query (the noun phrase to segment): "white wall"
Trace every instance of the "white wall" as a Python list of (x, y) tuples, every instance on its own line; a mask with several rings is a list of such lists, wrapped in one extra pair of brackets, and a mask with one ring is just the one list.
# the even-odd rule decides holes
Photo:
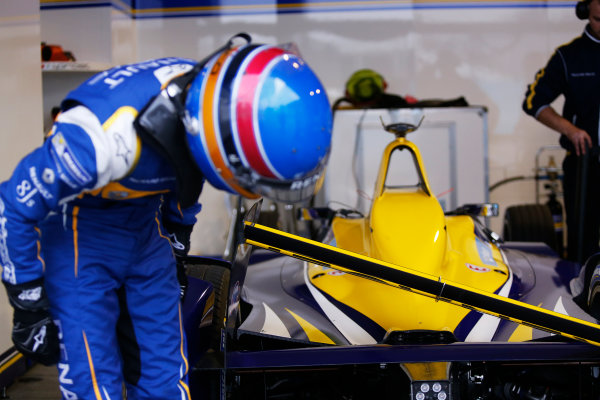
[[(2, 57), (0, 64), (0, 87), (2, 91), (0, 98), (0, 119), (2, 126), (0, 133), (0, 181), (7, 179), (21, 157), (42, 142), (43, 135), (41, 114), (42, 110), (40, 59), (39, 2), (34, 0), (5, 0), (0, 2), (0, 53)], [(7, 302), (4, 289), (0, 289), (0, 353), (12, 346), (10, 335), (12, 325), (12, 311)]]
[[(0, 3), (0, 49), (3, 56), (0, 66), (0, 118), (3, 128), (0, 132), (0, 180), (5, 180), (21, 157), (41, 142), (44, 128), (42, 108), (56, 102), (53, 98), (42, 105), (39, 41), (54, 42), (73, 52), (78, 60), (117, 64), (170, 55), (200, 58), (221, 44), (232, 34), (243, 30), (252, 34), (256, 42), (273, 43), (295, 41), (326, 87), (332, 101), (342, 95), (345, 81), (355, 69), (367, 67), (376, 69), (387, 78), (390, 92), (420, 98), (452, 98), (463, 94), (471, 104), (488, 106), (489, 110), (489, 157), (490, 184), (514, 175), (533, 175), (535, 153), (541, 145), (556, 144), (557, 136), (522, 113), (520, 107), (525, 87), (557, 46), (580, 34), (585, 24), (576, 19), (572, 8), (452, 9), (434, 9), (251, 15), (198, 18), (176, 18), (131, 20), (127, 14), (104, 7), (39, 11), (39, 2), (32, 0), (5, 0)], [(201, 198), (205, 208), (193, 238), (195, 252), (214, 254), (222, 253), (227, 226), (227, 212), (222, 193), (207, 189)], [(511, 204), (534, 201), (535, 185), (532, 180), (507, 185), (493, 192), (490, 198), (505, 207)], [(10, 347), (10, 310), (4, 300), (0, 303), (0, 350)], [(49, 98), (59, 95), (60, 87), (55, 85), (43, 94)], [(44, 85), (51, 85), (55, 75), (48, 80), (45, 73)], [(498, 219), (492, 226), (499, 231), (501, 226)]]
[[(403, 95), (410, 94), (420, 99), (465, 97), (472, 105), (483, 105), (489, 108), (489, 184), (517, 175), (534, 176), (534, 157), (540, 146), (556, 144), (558, 136), (521, 112), (521, 104), (526, 87), (557, 46), (568, 41), (582, 32), (585, 23), (576, 19), (573, 7), (553, 8), (406, 10), (231, 16), (204, 18), (177, 18), (136, 21), (137, 58), (142, 59), (175, 54), (200, 58), (226, 40), (232, 34), (242, 30), (250, 33), (256, 42), (278, 43), (294, 41), (325, 84), (332, 101), (343, 95), (344, 82), (358, 68), (374, 68), (385, 76), (389, 84), (389, 92)], [(536, 201), (534, 180), (525, 180), (504, 185), (491, 193), (490, 200), (500, 203), (501, 210), (512, 204)], [(502, 232), (501, 217), (491, 221), (492, 229)]]
[[(256, 42), (275, 43), (294, 41), (324, 83), (332, 101), (343, 95), (344, 82), (357, 68), (374, 68), (385, 76), (389, 84), (389, 92), (403, 95), (410, 94), (420, 99), (465, 97), (471, 104), (486, 106), (489, 110), (489, 184), (517, 175), (533, 176), (535, 155), (540, 146), (557, 144), (557, 136), (520, 111), (526, 86), (558, 45), (566, 42), (582, 32), (584, 22), (577, 20), (572, 7), (558, 7), (559, 2), (547, 1), (548, 7), (520, 8), (523, 2), (515, 1), (512, 8), (407, 9), (351, 12), (318, 12), (197, 17), (130, 19), (127, 14), (104, 7), (72, 10), (42, 10), (42, 40), (60, 41), (65, 48), (73, 51), (80, 61), (98, 61), (118, 64), (165, 56), (202, 57), (226, 41), (232, 34), (242, 31), (250, 33)], [(199, 253), (219, 254), (224, 244), (228, 215), (223, 203), (224, 195), (208, 188), (200, 198), (209, 212), (202, 213), (194, 235), (194, 250)], [(525, 180), (504, 185), (491, 193), (490, 199), (501, 204), (501, 210), (512, 204), (536, 201), (534, 180)], [(492, 221), (492, 228), (501, 232), (501, 217)], [(99, 42), (91, 46), (90, 31)], [(223, 233), (215, 235), (215, 226), (223, 228)], [(81, 30), (88, 22), (93, 29)]]

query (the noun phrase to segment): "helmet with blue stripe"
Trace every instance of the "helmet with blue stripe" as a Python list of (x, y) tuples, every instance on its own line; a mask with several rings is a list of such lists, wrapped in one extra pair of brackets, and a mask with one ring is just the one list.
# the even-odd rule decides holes
[(278, 201), (291, 203), (308, 199), (314, 194), (322, 180), (331, 145), (332, 117), (329, 101), (323, 86), (315, 74), (302, 58), (288, 47), (253, 44), (249, 43), (241, 46), (231, 46), (211, 57), (189, 86), (185, 100), (187, 141), (193, 158), (207, 179), (214, 187), (250, 198), (265, 197)]

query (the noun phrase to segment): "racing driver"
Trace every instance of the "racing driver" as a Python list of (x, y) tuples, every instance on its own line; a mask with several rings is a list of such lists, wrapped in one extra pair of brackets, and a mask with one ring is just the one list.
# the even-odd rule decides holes
[(17, 349), (31, 359), (48, 365), (57, 363), (60, 389), (64, 399), (120, 399), (125, 385), (128, 399), (189, 399), (186, 343), (181, 322), (180, 291), (174, 251), (187, 252), (190, 233), (201, 207), (198, 200), (204, 180), (219, 189), (251, 198), (265, 196), (277, 201), (294, 202), (310, 198), (321, 179), (330, 148), (332, 123), (330, 107), (324, 88), (312, 70), (290, 46), (254, 45), (247, 34), (239, 34), (201, 62), (179, 58), (165, 58), (112, 68), (96, 75), (68, 94), (61, 104), (61, 111), (43, 144), (21, 160), (9, 180), (0, 184), (0, 257), (3, 282), (14, 311), (12, 339)]

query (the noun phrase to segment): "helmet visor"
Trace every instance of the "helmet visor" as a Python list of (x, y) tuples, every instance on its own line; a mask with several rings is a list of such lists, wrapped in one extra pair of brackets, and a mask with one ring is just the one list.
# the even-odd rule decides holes
[(282, 180), (263, 177), (246, 169), (238, 175), (238, 183), (249, 191), (274, 201), (289, 204), (304, 202), (311, 199), (321, 188), (325, 175), (325, 167), (327, 160), (326, 156), (319, 166), (310, 174), (299, 179), (287, 180)]

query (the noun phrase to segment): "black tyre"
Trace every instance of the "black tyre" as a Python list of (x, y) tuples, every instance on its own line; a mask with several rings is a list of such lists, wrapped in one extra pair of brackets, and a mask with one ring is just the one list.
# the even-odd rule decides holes
[(187, 272), (188, 276), (206, 281), (212, 284), (214, 291), (214, 304), (212, 321), (211, 326), (211, 331), (210, 348), (219, 352), (220, 346), (221, 330), (225, 328), (225, 322), (227, 314), (227, 305), (230, 276), (230, 270), (225, 267), (217, 265), (187, 264)]
[(505, 211), (503, 229), (504, 241), (541, 242), (545, 243), (551, 248), (556, 251), (557, 245), (553, 218), (550, 210), (547, 205), (539, 204), (529, 204), (525, 205), (517, 205), (508, 207)]
[(600, 321), (600, 285), (596, 285), (590, 289), (590, 297), (588, 306), (589, 310), (589, 314), (595, 318)]
[(600, 320), (600, 281), (593, 277), (597, 277), (600, 265), (600, 253), (595, 253), (586, 260), (580, 273), (577, 285), (582, 284), (583, 286), (582, 291), (577, 295), (572, 299), (583, 309), (598, 320)]

